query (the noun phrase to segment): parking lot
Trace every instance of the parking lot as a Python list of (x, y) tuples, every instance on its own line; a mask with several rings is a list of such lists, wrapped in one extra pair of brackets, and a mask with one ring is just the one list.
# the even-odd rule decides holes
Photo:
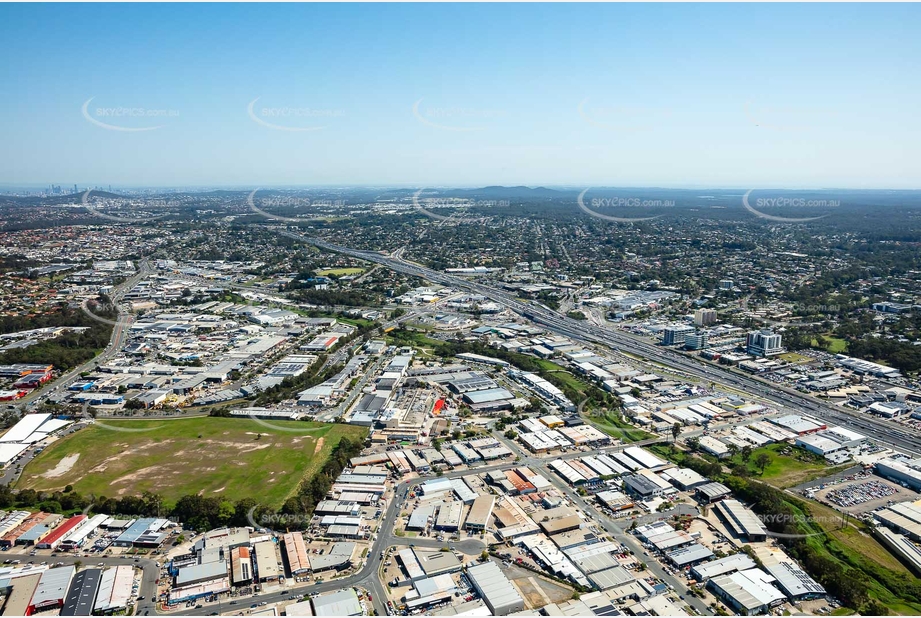
[(879, 477), (868, 477), (858, 476), (858, 478), (820, 488), (814, 492), (811, 497), (840, 511), (855, 514), (865, 513), (894, 502), (917, 499), (917, 494), (894, 483)]

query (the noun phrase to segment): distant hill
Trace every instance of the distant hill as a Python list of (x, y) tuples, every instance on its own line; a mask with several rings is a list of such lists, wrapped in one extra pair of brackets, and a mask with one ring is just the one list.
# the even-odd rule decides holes
[(499, 199), (522, 198), (557, 198), (566, 196), (568, 192), (540, 187), (515, 186), (511, 187), (501, 186), (488, 186), (483, 188), (471, 189), (458, 189), (446, 190), (445, 193), (453, 195)]

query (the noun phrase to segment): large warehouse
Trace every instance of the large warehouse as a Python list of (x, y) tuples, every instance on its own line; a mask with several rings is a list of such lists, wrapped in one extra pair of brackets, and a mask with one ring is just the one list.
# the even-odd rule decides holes
[(831, 427), (827, 429), (811, 434), (801, 436), (796, 439), (796, 445), (823, 456), (846, 449), (858, 447), (866, 441), (866, 436), (840, 427)]
[(467, 574), (474, 587), (494, 616), (504, 616), (525, 609), (524, 601), (515, 588), (500, 569), (496, 563), (490, 561), (485, 563), (467, 568)]
[(799, 567), (796, 563), (789, 561), (782, 561), (772, 565), (766, 565), (765, 569), (775, 580), (778, 587), (791, 599), (797, 602), (810, 599), (823, 597), (826, 593), (825, 589)]
[(786, 596), (771, 584), (774, 578), (757, 569), (750, 569), (710, 579), (706, 587), (740, 615), (748, 616), (769, 614), (771, 608), (782, 603), (786, 600)]
[(259, 582), (273, 581), (278, 579), (282, 574), (275, 543), (272, 541), (261, 541), (254, 545), (256, 565), (256, 570)]
[(881, 476), (907, 486), (915, 490), (921, 490), (921, 459), (897, 459), (893, 458), (880, 460), (875, 463), (876, 472)]
[(767, 531), (755, 514), (736, 500), (725, 499), (715, 504), (715, 510), (726, 523), (731, 531), (737, 536), (752, 542), (766, 541)]

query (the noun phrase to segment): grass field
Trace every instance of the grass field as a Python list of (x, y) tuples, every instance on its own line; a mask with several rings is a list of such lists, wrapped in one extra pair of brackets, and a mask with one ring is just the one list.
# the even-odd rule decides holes
[(295, 491), (303, 478), (311, 476), (322, 466), (331, 451), (343, 436), (362, 441), (368, 430), (355, 426), (300, 422), (268, 425), (253, 419), (200, 417), (189, 419), (167, 420), (104, 420), (52, 444), (26, 467), (16, 487), (43, 490), (61, 489), (70, 483), (79, 493), (117, 497), (140, 494), (144, 491), (159, 492), (169, 503), (184, 495), (200, 493), (205, 496), (224, 497), (230, 500), (250, 497), (267, 506), (278, 507)]
[[(849, 466), (829, 468), (824, 459), (818, 458), (814, 460), (807, 454), (786, 444), (778, 443), (761, 448), (753, 449), (752, 454), (747, 466), (752, 477), (782, 489), (790, 487), (841, 471)], [(763, 475), (759, 467), (755, 465), (756, 456), (764, 452), (771, 458), (771, 462), (764, 468)], [(743, 464), (741, 455), (737, 454), (733, 458), (724, 460), (725, 465)], [(780, 453), (786, 449), (790, 449), (793, 454), (785, 455)]]
[(811, 501), (807, 501), (810, 513), (816, 520), (806, 526), (808, 530), (817, 530), (824, 529), (827, 534), (812, 536), (805, 540), (817, 553), (860, 570), (867, 575), (868, 595), (886, 606), (891, 614), (921, 616), (921, 604), (902, 598), (899, 591), (903, 585), (916, 586), (919, 582), (908, 570), (871, 536), (851, 526), (842, 527), (836, 523), (841, 517), (835, 511)]
[(436, 349), (445, 345), (446, 342), (428, 337), (424, 333), (414, 330), (405, 332), (399, 337), (395, 337), (390, 334), (386, 334), (383, 338), (387, 344), (401, 346), (412, 346), (425, 349)]
[(583, 419), (599, 430), (613, 437), (620, 439), (624, 442), (635, 442), (654, 437), (654, 435), (621, 420), (616, 413), (611, 413), (601, 416), (583, 416)]
[[(829, 342), (826, 351), (834, 354), (846, 352), (848, 347), (847, 341), (846, 340), (825, 335), (824, 338)], [(817, 339), (813, 339), (811, 343), (812, 347), (819, 347)]]
[[(907, 577), (913, 577), (910, 571), (889, 551), (872, 536), (852, 526), (841, 527), (826, 525), (825, 529), (830, 530), (829, 535), (837, 541), (846, 549), (867, 558), (871, 562)], [(843, 519), (842, 514), (813, 500), (805, 500), (809, 505), (809, 509), (814, 516), (826, 522), (830, 522)]]
[(554, 362), (544, 359), (536, 359), (539, 366), (544, 370), (553, 373), (557, 378), (580, 394), (583, 398), (588, 390), (588, 385), (580, 380), (569, 370)]
[(334, 276), (339, 277), (351, 275), (357, 275), (363, 273), (365, 269), (356, 267), (351, 268), (325, 269), (319, 269), (315, 271), (317, 276)]

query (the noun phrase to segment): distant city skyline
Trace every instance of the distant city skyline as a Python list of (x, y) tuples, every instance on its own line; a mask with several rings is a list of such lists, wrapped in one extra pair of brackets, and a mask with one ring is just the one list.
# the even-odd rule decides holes
[(0, 188), (19, 187), (231, 188), (544, 186), (550, 188), (607, 187), (714, 189), (921, 189), (918, 65), (921, 61), (921, 43), (914, 32), (921, 8), (913, 4), (778, 4), (558, 5), (554, 4), (258, 5), (0, 5), (0, 19), (9, 25), (2, 74), (8, 93), (0, 103), (0, 127), (5, 143), (0, 156)]

